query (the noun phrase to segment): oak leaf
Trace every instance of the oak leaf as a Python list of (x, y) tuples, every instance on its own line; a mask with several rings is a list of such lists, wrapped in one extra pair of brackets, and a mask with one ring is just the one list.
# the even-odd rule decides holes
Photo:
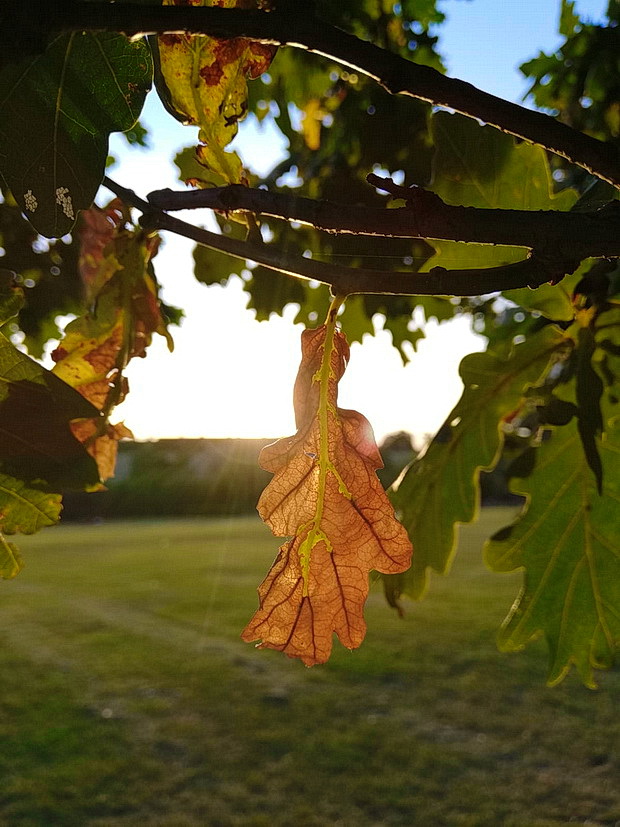
[(333, 323), (302, 333), (302, 360), (294, 390), (297, 433), (262, 449), (259, 464), (275, 475), (258, 501), (259, 514), (277, 536), (292, 536), (280, 549), (274, 564), (259, 589), (260, 606), (241, 636), (245, 641), (260, 640), (259, 647), (277, 649), (302, 660), (308, 666), (326, 661), (330, 656), (334, 631), (345, 646), (352, 649), (360, 645), (367, 629), (362, 612), (369, 588), (368, 576), (371, 569), (386, 573), (402, 572), (410, 566), (412, 546), (402, 525), (398, 521), (375, 472), (383, 464), (369, 423), (360, 413), (337, 408), (337, 388), (350, 354), (345, 336), (334, 328)]
[[(223, 150), (237, 134), (239, 122), (246, 116), (248, 109), (247, 79), (255, 79), (268, 69), (277, 47), (242, 37), (223, 39), (202, 35), (168, 33), (158, 37), (156, 85), (165, 106), (181, 121), (200, 127), (199, 144), (195, 151), (195, 157), (201, 170), (199, 176), (190, 181), (198, 187), (244, 182), (245, 175), (239, 155)], [(220, 6), (225, 8), (252, 7), (254, 3), (238, 0), (164, 0), (164, 5)]]
[(83, 212), (79, 266), (91, 309), (68, 325), (63, 340), (51, 356), (56, 363), (53, 372), (94, 405), (103, 415), (97, 419), (76, 420), (71, 425), (73, 434), (86, 448), (97, 463), (101, 481), (113, 476), (118, 440), (131, 436), (131, 432), (121, 423), (113, 425), (108, 421), (112, 409), (123, 401), (128, 389), (123, 372), (131, 358), (144, 356), (155, 332), (164, 336), (172, 350), (172, 344), (158, 295), (158, 287), (152, 268), (152, 261), (159, 247), (159, 237), (130, 225), (128, 210), (116, 199), (104, 208), (94, 206)]

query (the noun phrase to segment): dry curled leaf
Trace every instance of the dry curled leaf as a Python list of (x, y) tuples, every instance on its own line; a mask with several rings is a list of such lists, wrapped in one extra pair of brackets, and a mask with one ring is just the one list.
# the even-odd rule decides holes
[(330, 656), (334, 631), (344, 646), (353, 649), (360, 645), (367, 629), (362, 612), (369, 588), (368, 579), (370, 569), (385, 573), (400, 573), (409, 567), (413, 548), (375, 473), (383, 465), (369, 424), (359, 412), (337, 409), (337, 389), (350, 353), (345, 336), (334, 328), (333, 322), (302, 334), (302, 360), (294, 390), (297, 433), (264, 448), (260, 458), (261, 466), (275, 475), (261, 496), (257, 510), (276, 535), (293, 537), (282, 546), (270, 571), (259, 588), (260, 606), (241, 636), (247, 641), (261, 639), (259, 646), (280, 650), (292, 657), (298, 657), (308, 666), (326, 661)]

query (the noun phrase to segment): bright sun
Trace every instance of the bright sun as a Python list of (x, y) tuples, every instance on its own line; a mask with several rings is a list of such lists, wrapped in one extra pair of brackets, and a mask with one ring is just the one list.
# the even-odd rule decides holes
[[(162, 338), (156, 336), (146, 360), (134, 360), (128, 370), (131, 392), (116, 412), (138, 439), (174, 437), (277, 437), (293, 433), (295, 429), (292, 401), (293, 387), (299, 363), (301, 326), (293, 323), (297, 308), (287, 308), (283, 318), (273, 315), (268, 323), (258, 323), (243, 307), (246, 302), (240, 280), (236, 279), (226, 288), (206, 288), (194, 282), (189, 261), (184, 268), (174, 250), (166, 251), (175, 257), (176, 282), (169, 301), (188, 308), (188, 317), (180, 328), (172, 330), (176, 350), (170, 355)], [(352, 346), (350, 362), (339, 388), (339, 405), (359, 410), (369, 419), (379, 440), (388, 433), (405, 429), (420, 438), (435, 431), (461, 395), (457, 364), (465, 353), (483, 349), (485, 340), (471, 332), (465, 317), (440, 326), (433, 322), (427, 325), (427, 335), (405, 369), (387, 331)], [(161, 257), (160, 267), (164, 280), (170, 265)]]

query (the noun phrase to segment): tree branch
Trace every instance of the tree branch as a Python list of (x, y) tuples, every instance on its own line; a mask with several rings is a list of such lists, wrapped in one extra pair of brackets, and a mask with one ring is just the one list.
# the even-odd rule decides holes
[(326, 232), (388, 237), (442, 239), (473, 243), (519, 246), (536, 250), (548, 256), (558, 252), (566, 259), (582, 259), (588, 257), (620, 257), (620, 202), (613, 202), (599, 210), (581, 213), (573, 212), (484, 209), (448, 205), (437, 195), (417, 187), (407, 188), (397, 186), (390, 180), (371, 174), (368, 178), (369, 183), (407, 202), (407, 207), (389, 209), (314, 200), (296, 195), (236, 185), (189, 191), (157, 190), (146, 195), (150, 204), (164, 210), (207, 208), (225, 213), (243, 211), (302, 223)]
[(141, 223), (150, 229), (170, 231), (210, 248), (297, 278), (317, 281), (330, 285), (335, 294), (347, 295), (356, 293), (373, 294), (472, 296), (525, 287), (536, 287), (548, 281), (556, 282), (579, 267), (579, 260), (548, 258), (532, 253), (523, 261), (503, 266), (484, 269), (447, 270), (438, 266), (423, 274), (401, 271), (390, 271), (348, 267), (317, 261), (272, 248), (267, 245), (233, 239), (199, 228), (171, 216), (110, 179), (106, 177), (103, 184), (124, 201), (143, 212)]
[(203, 33), (222, 38), (247, 37), (266, 43), (292, 46), (322, 55), (374, 79), (390, 93), (408, 95), (480, 120), (501, 130), (542, 146), (620, 188), (620, 149), (611, 143), (605, 143), (572, 129), (554, 118), (493, 96), (461, 80), (448, 77), (427, 66), (419, 65), (351, 35), (314, 17), (312, 13), (291, 13), (287, 8), (265, 11), (211, 7), (173, 6), (162, 7), (129, 3), (79, 2), (67, 0), (50, 11), (50, 29), (64, 31), (119, 31), (131, 36), (160, 33)]

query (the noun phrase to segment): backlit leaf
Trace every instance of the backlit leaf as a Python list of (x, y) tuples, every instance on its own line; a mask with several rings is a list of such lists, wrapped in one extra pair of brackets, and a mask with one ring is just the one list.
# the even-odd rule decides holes
[(39, 233), (49, 237), (58, 237), (70, 232), (79, 210), (89, 208), (104, 175), (109, 133), (129, 129), (136, 121), (151, 83), (152, 65), (149, 51), (144, 41), (131, 41), (119, 33), (73, 33), (56, 36), (43, 54), (26, 56), (22, 61), (6, 64), (0, 72), (0, 101), (2, 112), (0, 123), (0, 171), (20, 206)]
[(410, 465), (391, 496), (400, 518), (411, 536), (415, 537), (416, 551), (411, 569), (405, 574), (386, 578), (386, 592), (395, 600), (401, 592), (419, 598), (426, 588), (428, 567), (444, 574), (449, 568), (456, 545), (457, 524), (470, 522), (476, 515), (479, 499), (478, 478), (480, 469), (491, 469), (498, 459), (502, 441), (500, 426), (502, 418), (516, 407), (527, 387), (536, 384), (545, 373), (554, 354), (564, 346), (565, 339), (557, 327), (547, 326), (508, 353), (491, 351), (467, 355), (461, 363), (460, 374), (464, 384), (463, 395), (438, 432), (424, 454)]
[(18, 550), (13, 543), (8, 542), (2, 534), (0, 534), (0, 579), (11, 579), (17, 575), (23, 566)]
[(302, 333), (302, 361), (293, 393), (298, 433), (264, 448), (260, 458), (261, 466), (275, 475), (257, 505), (260, 515), (276, 535), (293, 537), (281, 546), (277, 559), (259, 589), (260, 606), (241, 636), (247, 641), (261, 639), (260, 646), (275, 649), (302, 660), (308, 666), (326, 661), (330, 656), (334, 631), (345, 646), (352, 649), (360, 646), (366, 631), (363, 608), (367, 595), (369, 570), (398, 573), (409, 567), (412, 549), (405, 531), (397, 520), (375, 472), (383, 465), (368, 421), (358, 413), (337, 408), (337, 389), (350, 353), (344, 335), (335, 329), (334, 310), (327, 325)]
[[(157, 89), (166, 106), (182, 121), (200, 127), (199, 143), (195, 156), (200, 173), (187, 180), (198, 186), (219, 185), (225, 183), (240, 183), (244, 177), (241, 161), (236, 153), (224, 152), (225, 148), (237, 134), (239, 121), (247, 115), (247, 78), (258, 78), (269, 66), (277, 48), (244, 38), (220, 39), (202, 35), (164, 34), (157, 39)], [(215, 5), (229, 8), (239, 5), (235, 0), (216, 0), (212, 3), (201, 0), (190, 0), (190, 5)], [(188, 5), (187, 0), (164, 0), (164, 5)]]
[(122, 424), (112, 425), (108, 420), (111, 410), (122, 401), (128, 389), (123, 372), (130, 359), (136, 356), (143, 357), (154, 333), (159, 333), (167, 339), (170, 349), (172, 344), (163, 316), (151, 262), (158, 249), (159, 237), (127, 225), (127, 217), (118, 201), (114, 201), (104, 209), (93, 207), (85, 213), (81, 241), (80, 270), (93, 310), (67, 325), (64, 338), (52, 355), (56, 363), (53, 371), (104, 414), (98, 419), (87, 419), (73, 424), (73, 432), (97, 461), (102, 480), (113, 475), (118, 440), (132, 435)]
[(579, 26), (581, 21), (578, 14), (574, 12), (575, 0), (562, 0), (561, 5), (559, 32), (562, 35), (569, 38), (576, 30)]
[(2, 325), (10, 319), (18, 314), (24, 303), (24, 299), (23, 290), (15, 284), (14, 279), (15, 275), (11, 270), (0, 269), (0, 325)]
[(320, 146), (320, 141), (321, 129), (323, 117), (327, 114), (323, 108), (320, 99), (313, 98), (307, 104), (302, 111), (302, 118), (301, 127), (303, 136), (307, 147), (311, 150), (318, 150)]
[[(9, 535), (17, 533), (28, 534), (34, 533), (45, 527), (53, 525), (59, 521), (61, 510), (61, 494), (50, 492), (43, 483), (39, 484), (35, 483), (28, 484), (5, 474), (0, 474), (0, 513), (2, 514), (0, 526), (3, 533)], [(12, 546), (14, 554), (17, 551)]]
[[(573, 189), (566, 189), (556, 196), (553, 192), (553, 180), (545, 152), (542, 147), (524, 142), (517, 144), (512, 137), (488, 126), (480, 126), (476, 121), (457, 114), (438, 112), (432, 117), (432, 129), (435, 146), (432, 189), (449, 204), (495, 209), (540, 210), (544, 209), (569, 210), (579, 197)], [(527, 251), (523, 248), (498, 245), (485, 245), (446, 241), (431, 241), (436, 253), (423, 264), (422, 271), (427, 271), (436, 265), (451, 268), (478, 268), (497, 266), (525, 259)], [(536, 290), (519, 291), (513, 299), (529, 309), (543, 311), (538, 306), (539, 301), (548, 311), (554, 286), (544, 285)], [(568, 316), (560, 312), (556, 319), (572, 318), (569, 302)], [(565, 307), (565, 298), (563, 294), (557, 298), (563, 310)]]
[(597, 438), (603, 478), (601, 494), (597, 492), (597, 482), (587, 461), (575, 421), (553, 430), (550, 438), (539, 447), (534, 473), (513, 488), (529, 498), (524, 512), (517, 522), (495, 535), (485, 546), (486, 561), (492, 569), (502, 572), (524, 567), (524, 585), (500, 632), (499, 643), (504, 650), (519, 650), (540, 633), (544, 634), (550, 652), (549, 683), (558, 683), (573, 663), (586, 685), (594, 686), (593, 669), (610, 667), (620, 636), (620, 478), (618, 471), (620, 460), (620, 421), (610, 416), (604, 438)]
[(365, 309), (363, 296), (352, 296), (348, 298), (343, 311), (338, 318), (341, 325), (346, 334), (349, 343), (357, 342), (361, 343), (365, 334), (374, 335), (374, 326)]

